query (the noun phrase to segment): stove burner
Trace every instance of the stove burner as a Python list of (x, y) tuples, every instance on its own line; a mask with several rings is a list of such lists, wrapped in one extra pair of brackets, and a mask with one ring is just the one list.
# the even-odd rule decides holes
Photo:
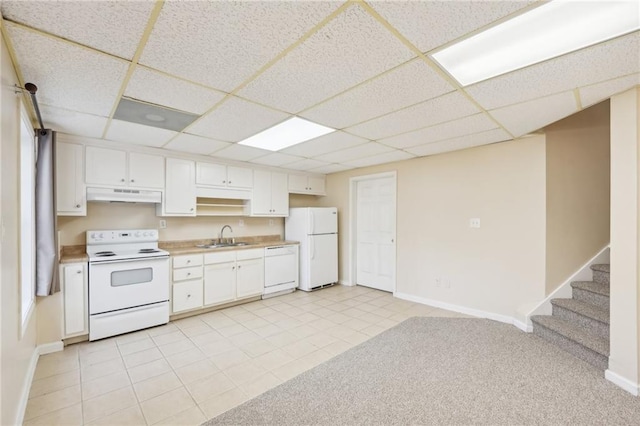
[(102, 252), (97, 252), (94, 254), (98, 257), (106, 257), (113, 256), (117, 255), (114, 252), (110, 251), (100, 251)]
[(140, 248), (139, 253), (143, 254), (144, 253), (156, 253), (160, 252), (159, 250), (151, 248), (144, 248), (146, 249), (141, 249)]

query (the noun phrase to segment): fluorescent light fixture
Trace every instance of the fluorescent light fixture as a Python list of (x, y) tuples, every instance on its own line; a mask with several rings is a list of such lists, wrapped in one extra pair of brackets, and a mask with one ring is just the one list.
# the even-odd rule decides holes
[(553, 0), (516, 17), (450, 46), (436, 53), (431, 56), (463, 86), (469, 85), (571, 52), (638, 30), (640, 26), (640, 4), (639, 0), (607, 1), (591, 1)]
[(335, 129), (323, 126), (297, 117), (293, 117), (289, 119), (237, 143), (239, 144), (268, 150), (277, 151), (335, 131)]

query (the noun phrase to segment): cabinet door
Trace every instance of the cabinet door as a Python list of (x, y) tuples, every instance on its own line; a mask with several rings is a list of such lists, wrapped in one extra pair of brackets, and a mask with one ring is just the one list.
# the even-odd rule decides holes
[(86, 215), (86, 194), (84, 182), (84, 151), (82, 145), (62, 143), (57, 143), (56, 148), (56, 193), (57, 215), (82, 216)]
[(288, 174), (273, 172), (271, 178), (271, 197), (272, 215), (281, 216), (288, 216), (289, 204), (288, 181)]
[(269, 172), (258, 170), (254, 170), (254, 183), (251, 202), (251, 215), (268, 215), (272, 214), (271, 209), (271, 172)]
[(64, 264), (61, 266), (62, 272), (63, 286), (64, 336), (66, 337), (88, 333), (87, 322), (88, 315), (87, 294), (87, 289), (85, 275), (85, 264)]
[(290, 174), (288, 176), (288, 191), (291, 193), (308, 193), (308, 180), (306, 175)]
[(88, 146), (86, 149), (86, 183), (93, 184), (115, 186), (127, 186), (127, 153), (123, 151), (94, 147)]
[(153, 155), (134, 153), (129, 153), (129, 186), (135, 187), (163, 189), (165, 178), (164, 157)]
[(167, 215), (190, 216), (195, 216), (196, 200), (195, 173), (195, 164), (193, 161), (178, 159), (166, 158), (166, 181), (164, 199), (164, 213)]
[(251, 189), (253, 186), (253, 171), (252, 169), (229, 166), (227, 168), (227, 186), (237, 188)]
[(197, 165), (196, 183), (200, 185), (226, 186), (227, 182), (227, 175), (226, 166), (217, 164), (207, 163), (202, 163), (198, 162)]
[(201, 280), (193, 280), (176, 283), (173, 284), (172, 299), (172, 312), (175, 313), (194, 309), (202, 307), (203, 303), (203, 281)]
[(209, 305), (225, 303), (235, 300), (236, 272), (235, 262), (228, 262), (224, 263), (214, 264), (205, 266), (204, 277), (204, 306)]
[(264, 288), (264, 258), (257, 259), (253, 259), (238, 261), (237, 266), (236, 294), (236, 298), (239, 299), (263, 294)]
[(308, 180), (308, 184), (309, 192), (315, 194), (324, 195), (326, 194), (325, 185), (325, 177), (319, 177), (309, 176)]

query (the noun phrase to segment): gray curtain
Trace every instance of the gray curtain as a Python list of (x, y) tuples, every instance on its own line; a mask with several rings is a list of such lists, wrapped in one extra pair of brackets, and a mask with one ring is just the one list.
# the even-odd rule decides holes
[(36, 296), (47, 296), (59, 291), (57, 248), (56, 239), (56, 224), (54, 163), (55, 159), (54, 151), (55, 133), (49, 129), (45, 130), (36, 130), (37, 138), (36, 184), (35, 192), (36, 226)]

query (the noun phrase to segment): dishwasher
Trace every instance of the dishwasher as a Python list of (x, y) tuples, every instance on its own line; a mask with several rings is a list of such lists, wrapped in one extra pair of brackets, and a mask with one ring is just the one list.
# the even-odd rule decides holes
[(299, 279), (299, 258), (298, 245), (282, 245), (280, 246), (265, 247), (265, 253), (264, 264), (265, 272), (264, 276), (265, 280), (265, 286), (263, 295), (263, 299), (294, 291), (298, 285)]

